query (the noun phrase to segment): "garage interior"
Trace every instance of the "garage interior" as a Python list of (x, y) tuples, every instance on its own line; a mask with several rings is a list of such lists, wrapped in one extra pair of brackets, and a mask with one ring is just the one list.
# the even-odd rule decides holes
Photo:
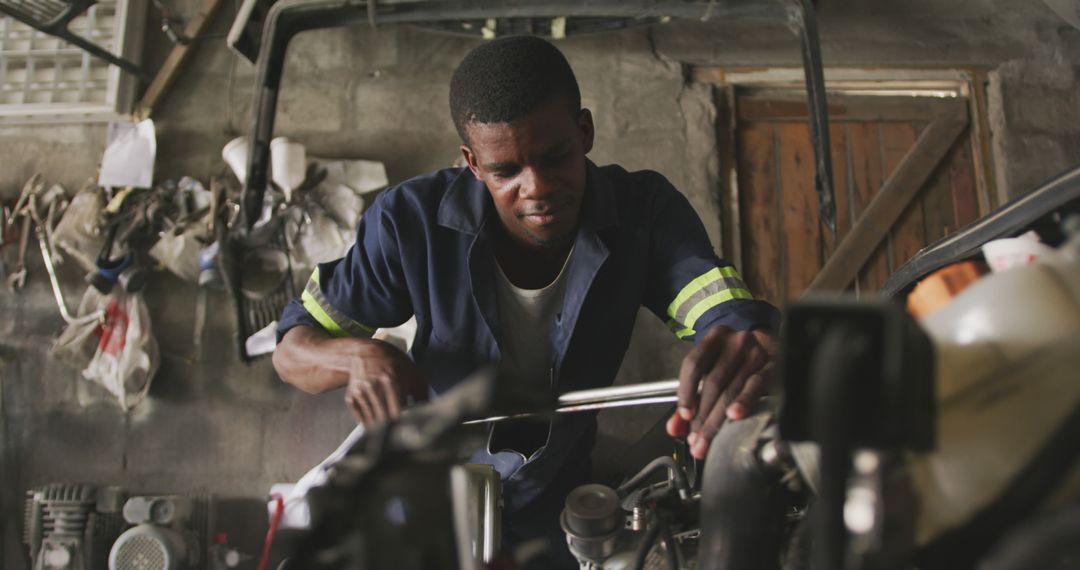
[[(814, 183), (814, 156), (799, 41), (784, 21), (724, 16), (725, 0), (716, 0), (716, 16), (621, 21), (617, 29), (568, 34), (553, 41), (571, 63), (597, 129), (592, 162), (660, 172), (690, 200), (720, 257), (735, 263), (754, 293), (784, 310), (811, 289), (844, 291), (865, 300), (876, 298), (896, 272), (920, 250), (1034, 191), (1080, 164), (1080, 3), (1063, 0), (956, 0), (950, 1), (818, 0), (815, 5), (828, 102), (837, 234), (821, 223)], [(33, 568), (25, 539), (27, 492), (54, 483), (121, 487), (131, 496), (213, 497), (213, 517), (197, 568), (258, 568), (273, 509), (267, 502), (274, 484), (295, 482), (335, 450), (356, 424), (337, 391), (311, 396), (279, 380), (268, 355), (243, 359), (237, 346), (241, 328), (231, 295), (180, 277), (160, 263), (147, 263), (142, 293), (160, 360), (145, 397), (129, 410), (54, 353), (65, 326), (34, 231), (29, 232), (25, 286), (0, 290), (0, 568)], [(241, 0), (115, 0), (90, 9), (116, 14), (137, 4), (129, 27), (132, 55), (148, 79), (117, 85), (118, 111), (64, 112), (64, 86), (41, 90), (29, 61), (38, 56), (38, 72), (62, 55), (32, 55), (34, 42), (55, 41), (7, 18), (0, 33), (0, 202), (12, 208), (35, 175), (44, 189), (61, 185), (67, 198), (96, 185), (111, 130), (150, 117), (157, 153), (152, 157), (154, 186), (179, 190), (186, 176), (209, 191), (215, 179), (237, 186), (234, 170), (222, 157), (227, 143), (253, 133), (258, 68), (226, 45)], [(485, 41), (476, 30), (362, 21), (356, 25), (302, 32), (289, 43), (272, 134), (302, 144), (310, 161), (364, 160), (384, 166), (387, 186), (457, 163), (460, 143), (447, 103), (450, 75), (468, 51)], [(603, 411), (593, 459), (595, 479), (613, 487), (664, 450), (660, 424), (672, 410), (669, 404)], [(619, 386), (675, 378), (691, 345), (677, 339), (663, 322), (642, 308), (615, 384)], [(878, 221), (879, 240), (861, 215), (916, 148), (923, 173), (905, 174), (911, 196)], [(65, 254), (55, 272), (72, 313), (89, 286), (80, 263)], [(5, 228), (2, 255), (5, 280), (19, 267), (19, 232)], [(234, 566), (208, 559), (213, 541), (241, 554)], [(148, 83), (161, 72), (176, 74), (145, 108)], [(476, 19), (484, 34), (501, 35), (500, 21)], [(846, 234), (867, 231), (860, 243), (840, 247)], [(1075, 490), (1076, 464), (1065, 460)], [(1075, 491), (1071, 499), (1073, 531), (1077, 520)]]

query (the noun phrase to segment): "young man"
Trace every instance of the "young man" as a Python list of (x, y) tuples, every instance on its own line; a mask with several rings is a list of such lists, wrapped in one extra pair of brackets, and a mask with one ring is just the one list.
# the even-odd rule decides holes
[[(617, 166), (598, 167), (587, 159), (595, 131), (589, 110), (581, 108), (579, 86), (566, 60), (554, 46), (536, 37), (513, 37), (483, 44), (467, 55), (451, 79), (450, 106), (468, 168), (444, 170), (402, 183), (380, 195), (361, 220), (356, 244), (344, 258), (318, 266), (300, 299), (284, 310), (273, 364), (284, 380), (312, 393), (343, 387), (348, 408), (365, 425), (398, 416), (406, 394), (437, 396), (483, 364), (498, 363), (518, 381), (558, 392), (610, 385), (629, 342), (638, 307), (644, 305), (666, 322), (678, 337), (697, 343), (680, 368), (679, 407), (666, 426), (673, 436), (687, 436), (694, 456), (704, 458), (710, 441), (725, 419), (742, 419), (762, 393), (776, 309), (753, 298), (733, 267), (717, 258), (701, 222), (683, 196), (655, 171), (628, 172)], [(575, 414), (556, 418), (539, 433), (495, 433), (489, 449), (478, 451), (473, 461), (493, 464), (503, 477), (507, 544), (545, 534), (563, 546), (556, 520), (567, 492), (589, 478), (588, 458), (595, 433), (595, 415)], [(374, 328), (396, 326), (416, 315), (417, 334), (409, 357), (391, 346), (369, 338)]]

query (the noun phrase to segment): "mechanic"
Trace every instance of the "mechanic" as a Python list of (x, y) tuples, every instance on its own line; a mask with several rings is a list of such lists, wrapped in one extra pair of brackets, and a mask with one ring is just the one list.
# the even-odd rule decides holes
[[(734, 268), (717, 257), (699, 218), (683, 196), (659, 173), (596, 165), (586, 158), (593, 146), (594, 126), (590, 110), (582, 108), (578, 83), (565, 57), (551, 44), (536, 37), (512, 37), (484, 43), (466, 56), (450, 80), (450, 107), (467, 167), (447, 169), (406, 181), (381, 193), (361, 218), (356, 243), (342, 259), (318, 265), (299, 300), (291, 302), (280, 320), (274, 366), (284, 380), (311, 394), (344, 387), (346, 405), (361, 424), (368, 425), (399, 416), (409, 395), (419, 398), (442, 393), (484, 364), (499, 363), (508, 375), (524, 385), (560, 392), (611, 385), (627, 348), (639, 306), (643, 305), (667, 323), (677, 337), (696, 343), (679, 370), (678, 406), (666, 426), (671, 436), (687, 437), (694, 457), (704, 458), (711, 439), (724, 421), (744, 418), (763, 393), (777, 312), (770, 304), (754, 299)], [(575, 568), (556, 520), (567, 492), (590, 479), (589, 457), (596, 432), (595, 414), (566, 414), (545, 423), (501, 424), (471, 461), (493, 464), (504, 481), (504, 547), (535, 537), (548, 537), (563, 562)], [(415, 315), (417, 330), (410, 357), (392, 345), (369, 338), (377, 328), (398, 326)]]

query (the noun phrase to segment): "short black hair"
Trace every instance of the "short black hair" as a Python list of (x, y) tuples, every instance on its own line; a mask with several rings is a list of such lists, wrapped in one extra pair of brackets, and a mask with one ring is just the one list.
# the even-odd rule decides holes
[(530, 36), (512, 36), (484, 43), (467, 54), (454, 73), (450, 83), (449, 100), (452, 118), (461, 139), (467, 144), (466, 128), (469, 124), (510, 122), (526, 115), (557, 96), (564, 97), (575, 112), (581, 109), (580, 91), (572, 69), (564, 56), (555, 46), (541, 38)]

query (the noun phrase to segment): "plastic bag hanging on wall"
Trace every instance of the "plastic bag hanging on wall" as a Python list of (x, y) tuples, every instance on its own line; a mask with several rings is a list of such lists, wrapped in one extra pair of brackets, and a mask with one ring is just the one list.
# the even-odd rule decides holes
[(125, 410), (131, 410), (145, 398), (160, 362), (160, 354), (156, 340), (152, 332), (148, 308), (141, 293), (128, 293), (118, 286), (104, 296), (93, 287), (88, 287), (77, 313), (83, 315), (103, 310), (102, 320), (68, 326), (54, 343), (53, 353), (64, 362), (82, 370), (83, 377), (103, 387), (116, 398)]

